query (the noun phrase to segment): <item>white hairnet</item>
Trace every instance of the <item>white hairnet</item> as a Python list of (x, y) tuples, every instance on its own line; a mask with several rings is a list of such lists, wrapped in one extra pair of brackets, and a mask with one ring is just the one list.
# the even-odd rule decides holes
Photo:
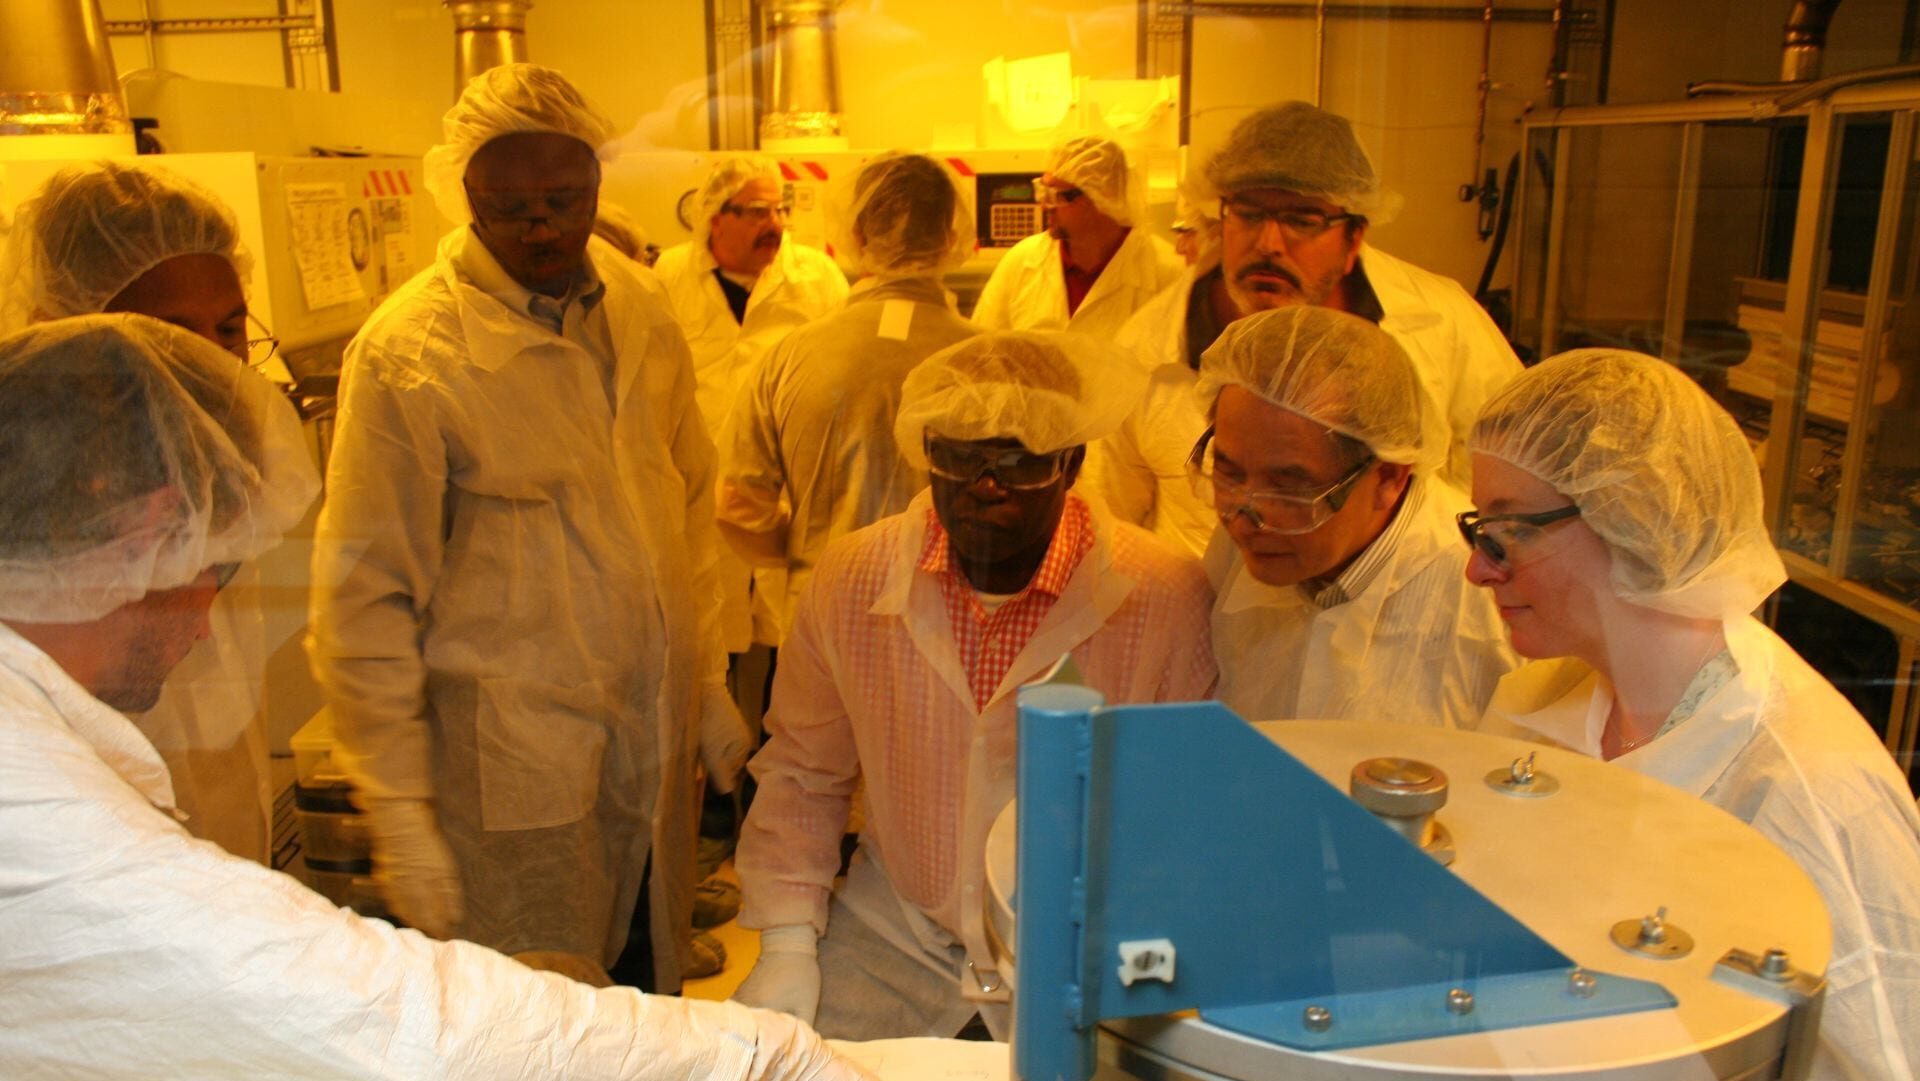
[(1146, 372), (1097, 341), (1063, 333), (995, 332), (974, 336), (929, 356), (911, 371), (904, 382), (895, 427), (896, 440), (904, 456), (921, 470), (928, 467), (922, 439), (926, 431), (956, 440), (1016, 439), (1031, 452), (1044, 454), (1089, 443), (1114, 431), (1142, 397)]
[(1060, 188), (1075, 188), (1091, 199), (1098, 210), (1122, 225), (1132, 225), (1138, 216), (1134, 186), (1130, 183), (1128, 162), (1124, 150), (1110, 139), (1084, 136), (1071, 139), (1051, 150), (1041, 182)]
[(1486, 404), (1470, 435), (1471, 450), (1501, 459), (1547, 483), (1581, 508), (1581, 517), (1612, 549), (1612, 585), (1618, 597), (1640, 605), (1695, 618), (1728, 618), (1749, 613), (1786, 578), (1764, 522), (1762, 492), (1757, 463), (1736, 422), (1683, 372), (1656, 358), (1624, 350), (1582, 349), (1560, 354), (1522, 373)]
[(56, 172), (17, 212), (8, 238), (5, 265), (5, 328), (15, 330), (31, 321), (98, 312), (135, 280), (165, 261), (182, 255), (217, 255), (232, 264), (243, 286), (249, 278), (250, 261), (240, 247), (238, 229), (230, 212), (217, 198), (184, 178), (123, 164), (102, 162)]
[(318, 491), (318, 479), (292, 407), (270, 383), (224, 350), (193, 334), (142, 315), (90, 315), (42, 323), (0, 339), (0, 570), (0, 618), (51, 623), (89, 622), (153, 591), (186, 586), (212, 565), (250, 560), (272, 546), (304, 513)]
[(944, 165), (924, 155), (891, 151), (866, 163), (857, 173), (845, 198), (847, 205), (839, 217), (838, 248), (862, 276), (881, 278), (942, 273), (956, 268), (971, 255), (975, 241), (974, 204)]
[(715, 163), (698, 193), (692, 225), (696, 247), (702, 249), (707, 247), (710, 236), (712, 219), (721, 212), (721, 208), (755, 179), (767, 179), (779, 187), (784, 182), (777, 165), (769, 159), (750, 155), (737, 155), (721, 159)]
[(1377, 224), (1389, 221), (1401, 202), (1398, 196), (1383, 191), (1373, 166), (1347, 119), (1297, 100), (1258, 110), (1237, 123), (1223, 146), (1206, 162), (1205, 177), (1219, 197), (1257, 188), (1284, 189), (1324, 200)]
[(441, 213), (458, 226), (473, 220), (464, 187), (467, 168), (475, 154), (487, 143), (502, 136), (519, 133), (554, 133), (574, 137), (587, 145), (602, 162), (611, 160), (616, 152), (610, 141), (616, 136), (609, 121), (566, 79), (555, 70), (534, 64), (519, 63), (494, 67), (473, 78), (442, 120), (442, 141), (427, 152), (423, 161), (423, 179)]
[(1262, 311), (1233, 322), (1202, 355), (1195, 392), (1210, 413), (1223, 386), (1238, 385), (1271, 403), (1366, 445), (1378, 460), (1411, 465), (1423, 472), (1443, 464), (1451, 440), (1442, 415), (1432, 404), (1407, 354), (1391, 336), (1366, 319), (1324, 307), (1297, 305)]

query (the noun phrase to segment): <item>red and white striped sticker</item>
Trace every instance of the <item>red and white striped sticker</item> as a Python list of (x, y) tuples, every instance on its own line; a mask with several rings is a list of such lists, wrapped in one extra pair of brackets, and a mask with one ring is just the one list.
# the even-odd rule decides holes
[(369, 170), (363, 185), (363, 197), (392, 197), (412, 194), (411, 182), (405, 169), (384, 169), (382, 170)]

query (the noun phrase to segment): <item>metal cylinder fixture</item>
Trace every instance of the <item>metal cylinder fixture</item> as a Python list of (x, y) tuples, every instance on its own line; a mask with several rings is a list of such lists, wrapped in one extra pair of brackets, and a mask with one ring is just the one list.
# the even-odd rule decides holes
[(132, 129), (119, 88), (99, 0), (0, 0), (0, 21), (7, 29), (0, 37), (0, 134), (100, 135), (130, 133)]
[(508, 64), (525, 62), (529, 59), (525, 32), (526, 14), (533, 5), (532, 0), (442, 0), (453, 15), (455, 24), (455, 95), (461, 93), (473, 78), (492, 68)]
[(1447, 801), (1449, 780), (1442, 770), (1427, 763), (1411, 759), (1383, 757), (1364, 760), (1353, 767), (1349, 780), (1349, 793), (1355, 801), (1386, 824), (1444, 864), (1452, 861), (1454, 854), (1450, 835), (1433, 816)]
[(1781, 79), (1787, 82), (1805, 82), (1819, 78), (1828, 26), (1841, 0), (1795, 0), (1784, 28)]
[(773, 0), (768, 9), (772, 64), (769, 77), (768, 110), (761, 123), (762, 139), (838, 137), (840, 133), (840, 105), (835, 46), (834, 12), (840, 0)]

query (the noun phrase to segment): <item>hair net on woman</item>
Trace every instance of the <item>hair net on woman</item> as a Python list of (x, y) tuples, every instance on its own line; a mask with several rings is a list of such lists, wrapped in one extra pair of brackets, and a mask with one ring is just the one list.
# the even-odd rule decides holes
[(974, 208), (945, 166), (926, 156), (896, 151), (884, 154), (866, 163), (855, 176), (840, 221), (838, 246), (860, 275), (871, 278), (905, 277), (945, 272), (956, 268), (968, 258), (974, 246)]
[(736, 155), (720, 159), (715, 163), (698, 192), (691, 222), (696, 247), (704, 249), (709, 241), (712, 219), (721, 212), (722, 208), (754, 180), (764, 179), (780, 187), (784, 182), (777, 165), (768, 158), (748, 155)]
[(1582, 349), (1560, 354), (1523, 373), (1486, 404), (1470, 436), (1470, 449), (1507, 462), (1553, 487), (1581, 509), (1581, 517), (1613, 550), (1612, 583), (1616, 595), (1629, 602), (1690, 617), (1726, 619), (1749, 613), (1786, 578), (1763, 521), (1763, 498), (1757, 463), (1735, 420), (1680, 370), (1657, 358), (1622, 350)]
[(1091, 199), (1097, 209), (1120, 224), (1131, 225), (1137, 217), (1136, 195), (1130, 182), (1128, 162), (1124, 150), (1112, 140), (1096, 137), (1084, 136), (1071, 139), (1051, 150), (1042, 179), (1043, 183), (1062, 189), (1075, 188)]
[(141, 276), (172, 257), (197, 254), (215, 255), (231, 263), (244, 287), (251, 264), (240, 245), (238, 230), (230, 211), (215, 196), (182, 177), (124, 164), (102, 162), (56, 172), (17, 212), (7, 245), (5, 281), (5, 326), (12, 330), (32, 321), (97, 312)]
[(1209, 184), (1221, 196), (1257, 188), (1280, 188), (1320, 199), (1379, 224), (1391, 219), (1401, 202), (1397, 195), (1383, 191), (1373, 165), (1345, 118), (1296, 100), (1257, 111), (1237, 123), (1225, 143), (1208, 161), (1204, 173)]
[(1269, 402), (1362, 443), (1381, 461), (1411, 465), (1422, 471), (1434, 470), (1445, 460), (1449, 439), (1440, 412), (1433, 407), (1407, 354), (1394, 339), (1368, 320), (1327, 308), (1301, 305), (1263, 311), (1232, 322), (1202, 357), (1195, 391), (1210, 414), (1223, 387), (1240, 386)]
[(920, 470), (929, 468), (922, 437), (928, 432), (956, 440), (1015, 438), (1030, 452), (1043, 454), (1089, 443), (1114, 431), (1137, 403), (1144, 388), (1145, 372), (1095, 341), (1061, 333), (1001, 332), (977, 335), (934, 354), (914, 368), (904, 382), (895, 427), (896, 440), (906, 458)]
[(423, 179), (441, 213), (458, 226), (473, 220), (464, 185), (468, 165), (479, 150), (494, 139), (515, 133), (554, 133), (573, 137), (588, 145), (602, 162), (611, 161), (616, 151), (611, 142), (616, 135), (609, 121), (564, 77), (552, 69), (533, 64), (519, 63), (495, 67), (473, 78), (442, 120), (442, 141), (427, 152), (423, 162)]
[(209, 341), (146, 316), (115, 314), (52, 320), (0, 338), (0, 526), (0, 618), (49, 623), (89, 622), (154, 591), (186, 586), (212, 565), (250, 560), (272, 546), (302, 516), (319, 488), (294, 409), (269, 382)]

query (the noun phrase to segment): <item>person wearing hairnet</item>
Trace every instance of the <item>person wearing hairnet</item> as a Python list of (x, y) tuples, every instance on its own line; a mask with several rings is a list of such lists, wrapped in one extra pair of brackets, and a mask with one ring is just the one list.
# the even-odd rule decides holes
[(1003, 255), (983, 289), (971, 316), (977, 324), (991, 329), (1076, 331), (1111, 340), (1130, 316), (1157, 293), (1174, 283), (1182, 274), (1182, 262), (1167, 243), (1137, 225), (1145, 210), (1140, 178), (1130, 177), (1126, 155), (1119, 145), (1105, 138), (1076, 137), (1052, 149), (1046, 170), (1035, 183), (1036, 196), (1049, 215), (1050, 228), (1021, 241)]
[(1149, 390), (1139, 410), (1090, 454), (1089, 477), (1117, 516), (1149, 526), (1160, 536), (1203, 552), (1214, 527), (1211, 509), (1193, 497), (1185, 475), (1185, 456), (1205, 425), (1190, 394), (1201, 355), (1230, 322), (1261, 310), (1295, 305), (1324, 306), (1370, 320), (1399, 342), (1444, 420), (1449, 440), (1436, 475), (1464, 489), (1467, 482), (1466, 434), (1481, 403), (1521, 369), (1518, 360), (1488, 316), (1456, 282), (1396, 259), (1366, 243), (1368, 227), (1391, 219), (1399, 200), (1387, 192), (1346, 119), (1299, 101), (1259, 109), (1241, 121), (1205, 165), (1204, 178), (1220, 212), (1219, 248), (1199, 261), (1186, 279), (1152, 299), (1117, 339), (1153, 370)]
[[(769, 159), (743, 155), (722, 158), (714, 164), (699, 192), (693, 212), (694, 238), (663, 251), (655, 265), (692, 350), (699, 406), (710, 432), (725, 432), (730, 411), (758, 360), (793, 328), (841, 309), (849, 295), (846, 277), (827, 254), (786, 236), (789, 207), (778, 167)], [(753, 602), (749, 567), (729, 550), (722, 550), (720, 568), (724, 592), (723, 633), (729, 653), (743, 653), (756, 642), (778, 645), (778, 608), (772, 601)], [(778, 575), (761, 575), (767, 588), (784, 594)]]
[(629, 989), (593, 990), (464, 942), (438, 942), (341, 909), (287, 877), (193, 839), (180, 826), (168, 766), (128, 716), (154, 704), (171, 669), (214, 629), (208, 614), (233, 567), (274, 546), (311, 503), (319, 484), (293, 409), (268, 382), (196, 335), (141, 315), (92, 315), (52, 321), (0, 339), (0, 719), (0, 863), (8, 872), (0, 925), (0, 1074), (10, 1077), (593, 1078), (857, 1081), (865, 1076), (788, 1017), (733, 1005), (644, 996)]
[(1748, 822), (1797, 860), (1826, 901), (1834, 937), (1812, 1077), (1824, 1081), (1896, 1081), (1920, 1071), (1920, 818), (1906, 780), (1866, 721), (1839, 693), (1751, 613), (1787, 576), (1765, 529), (1758, 467), (1736, 422), (1680, 370), (1654, 357), (1619, 350), (1585, 349), (1561, 354), (1529, 370), (1487, 404), (1471, 433), (1474, 511), (1460, 515), (1459, 528), (1473, 549), (1467, 576), (1490, 590), (1518, 653), (1535, 659), (1502, 680), (1481, 729), (1546, 742), (1604, 758), (1692, 793)]
[[(32, 321), (105, 311), (147, 314), (194, 332), (246, 361), (251, 348), (270, 353), (273, 339), (254, 336), (244, 286), (250, 264), (231, 213), (213, 194), (159, 169), (105, 162), (59, 171), (19, 208), (9, 235), (4, 280), (6, 327), (14, 330)], [(172, 777), (176, 805), (190, 831), (248, 859), (270, 862), (272, 797), (262, 690), (268, 648), (257, 569), (246, 562), (219, 593), (209, 617), (217, 633), (194, 644), (156, 703), (135, 718), (142, 732), (158, 749)]]
[[(735, 997), (815, 1021), (824, 1035), (854, 1038), (954, 1035), (980, 1012), (989, 1031), (1004, 1038), (1006, 991), (982, 927), (985, 838), (989, 825), (1012, 795), (1016, 737), (1015, 691), (1070, 653), (1087, 681), (1114, 703), (1194, 700), (1211, 693), (1215, 671), (1204, 633), (1209, 592), (1198, 566), (1071, 492), (1086, 442), (1107, 431), (1132, 400), (1138, 385), (1095, 344), (1070, 335), (1000, 332), (971, 337), (930, 357), (907, 375), (894, 430), (901, 452), (933, 481), (904, 511), (830, 544), (802, 598), (776, 676), (767, 744), (750, 766), (760, 785), (737, 854), (746, 926), (762, 928), (760, 960)], [(852, 792), (863, 781), (866, 824), (844, 885), (834, 885)]]
[(923, 359), (979, 331), (957, 314), (942, 277), (970, 254), (974, 211), (946, 169), (928, 156), (895, 153), (868, 162), (858, 173), (842, 218), (847, 224), (843, 247), (861, 274), (846, 308), (790, 333), (752, 373), (734, 410), (717, 509), (721, 532), (746, 559), (787, 569), (787, 594), (779, 608), (784, 623), (828, 541), (902, 510), (927, 484), (927, 475), (894, 446), (892, 431), (904, 378)]
[(532, 64), (497, 66), (471, 82), (445, 117), (443, 141), (425, 157), (426, 180), (444, 214), (463, 224), (441, 240), (436, 261), (382, 304), (349, 346), (315, 559), (310, 657), (336, 719), (340, 761), (367, 813), (377, 877), (396, 915), (436, 937), (461, 937), (509, 952), (572, 952), (650, 990), (675, 991), (689, 959), (698, 766), (721, 791), (731, 787), (745, 757), (747, 732), (725, 689), (714, 570), (714, 448), (693, 404), (692, 366), (663, 291), (652, 277), (591, 239), (607, 123), (559, 73)]
[(1501, 677), (1518, 665), (1491, 603), (1462, 580), (1464, 563), (1453, 520), (1467, 501), (1436, 476), (1448, 437), (1405, 353), (1391, 337), (1365, 319), (1321, 307), (1293, 305), (1235, 320), (1202, 356), (1197, 395), (1210, 422), (1190, 454), (1190, 480), (1221, 523), (1205, 559), (1216, 590), (1212, 630), (1222, 701), (1248, 719), (1358, 719), (1463, 728), (1477, 722)]

